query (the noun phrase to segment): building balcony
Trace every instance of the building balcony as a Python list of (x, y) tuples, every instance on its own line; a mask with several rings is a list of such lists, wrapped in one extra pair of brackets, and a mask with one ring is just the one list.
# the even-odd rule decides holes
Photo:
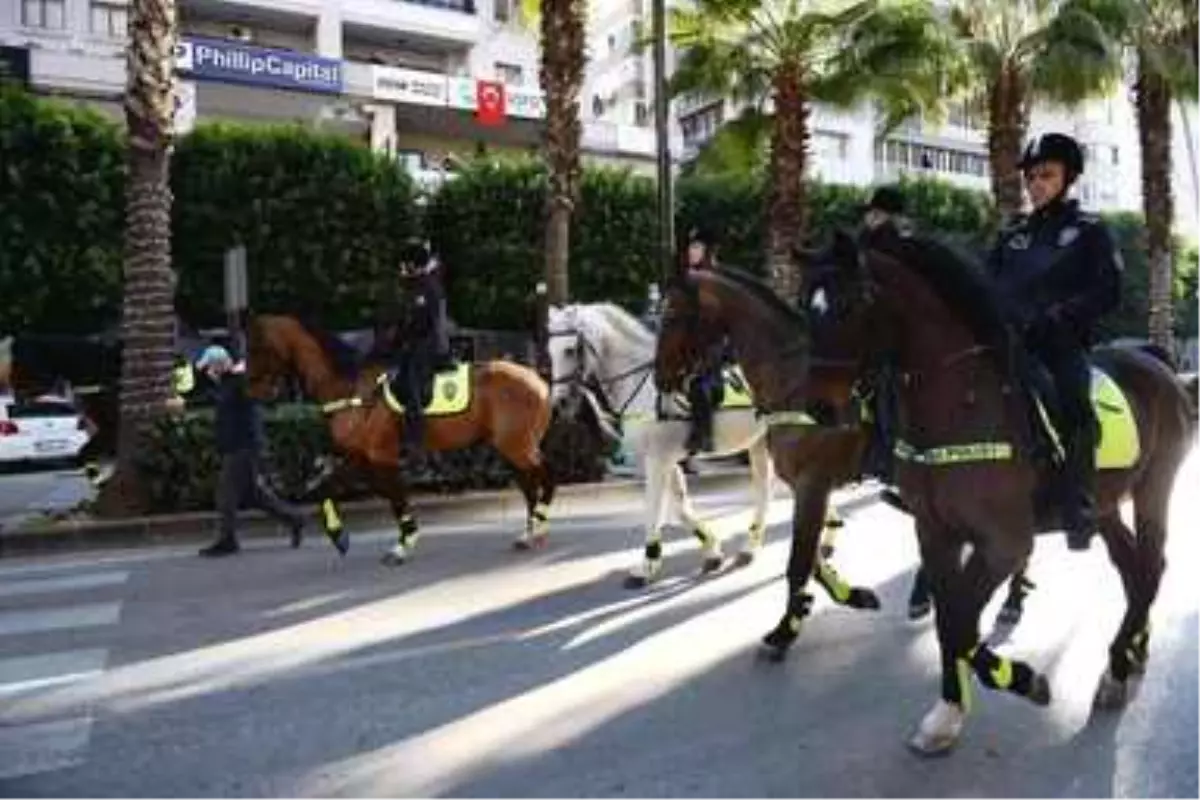
[(480, 41), (485, 30), (476, 11), (475, 0), (418, 0), (412, 3), (405, 0), (343, 0), (340, 13), (343, 25), (357, 33), (373, 39), (383, 35), (410, 40), (434, 46), (468, 47)]

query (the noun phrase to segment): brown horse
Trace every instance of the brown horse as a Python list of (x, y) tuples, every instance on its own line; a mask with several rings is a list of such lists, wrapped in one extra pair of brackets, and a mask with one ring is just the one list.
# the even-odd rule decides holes
[[(1048, 680), (1026, 663), (1000, 657), (979, 641), (978, 616), (995, 589), (1031, 553), (1035, 533), (1059, 528), (1059, 511), (1045, 488), (1054, 480), (1053, 470), (1030, 455), (1027, 396), (1019, 382), (1028, 372), (1013, 366), (1019, 353), (985, 279), (948, 250), (914, 238), (864, 252), (846, 235), (839, 235), (829, 257), (841, 278), (824, 311), (852, 351), (867, 357), (886, 344), (899, 359), (899, 487), (915, 518), (923, 565), (933, 587), (942, 663), (941, 698), (921, 722), (909, 745), (922, 754), (942, 753), (957, 743), (970, 703), (970, 672), (987, 687), (1006, 690), (1044, 706), (1051, 700)], [(1097, 482), (1098, 528), (1124, 584), (1128, 608), (1109, 649), (1109, 664), (1094, 698), (1098, 708), (1117, 708), (1128, 700), (1132, 681), (1144, 670), (1148, 655), (1148, 616), (1163, 574), (1168, 504), (1175, 478), (1195, 435), (1193, 409), (1182, 384), (1163, 362), (1138, 348), (1100, 348), (1092, 360), (1121, 390), (1098, 405), (1107, 421), (1101, 441), (1120, 442), (1121, 394), (1133, 416), (1125, 455), (1102, 462)], [(1120, 503), (1133, 499), (1136, 534), (1121, 520)]]
[[(830, 492), (858, 477), (866, 439), (859, 414), (850, 408), (857, 363), (836, 357), (812, 357), (812, 344), (805, 318), (762, 284), (727, 268), (712, 271), (693, 271), (680, 277), (666, 291), (655, 361), (655, 380), (661, 392), (680, 392), (686, 378), (701, 369), (719, 337), (728, 336), (768, 429), (766, 438), (775, 472), (792, 490), (794, 499), (791, 548), (788, 566), (788, 604), (782, 621), (764, 639), (769, 656), (780, 660), (796, 637), (814, 599), (804, 591), (810, 577), (814, 577), (836, 603), (855, 608), (878, 609), (880, 601), (870, 589), (848, 586), (818, 551)], [(812, 373), (822, 375), (825, 395), (817, 399), (806, 395)]]
[[(335, 452), (344, 459), (320, 486), (323, 529), (341, 554), (345, 555), (350, 541), (327, 490), (346, 468), (358, 471), (376, 494), (389, 500), (399, 528), (398, 543), (382, 558), (386, 564), (401, 564), (411, 555), (419, 530), (410, 509), (400, 465), (403, 417), (386, 402), (378, 365), (360, 369), (356, 353), (335, 337), (289, 316), (261, 315), (250, 319), (247, 339), (249, 391), (259, 398), (272, 395), (285, 375), (298, 374), (307, 395), (319, 403), (326, 414)], [(457, 450), (481, 441), (491, 445), (514, 467), (528, 510), (527, 526), (514, 545), (522, 550), (546, 543), (548, 510), (556, 488), (539, 446), (552, 418), (548, 386), (532, 369), (506, 361), (489, 361), (471, 365), (468, 382), (459, 391), (469, 391), (469, 400), (447, 413), (427, 417), (423, 444), (426, 451)]]

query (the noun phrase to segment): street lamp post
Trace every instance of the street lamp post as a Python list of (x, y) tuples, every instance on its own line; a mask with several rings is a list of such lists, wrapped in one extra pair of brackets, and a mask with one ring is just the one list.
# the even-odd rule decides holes
[(670, 278), (674, 268), (674, 227), (672, 177), (669, 138), (669, 101), (667, 93), (666, 58), (665, 0), (652, 0), (655, 118), (657, 157), (657, 192), (660, 259), (660, 281), (665, 282)]

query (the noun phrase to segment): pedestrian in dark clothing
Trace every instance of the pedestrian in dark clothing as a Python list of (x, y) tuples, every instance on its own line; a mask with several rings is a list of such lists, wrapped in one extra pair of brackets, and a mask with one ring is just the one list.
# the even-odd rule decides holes
[(260, 472), (260, 451), (264, 440), (261, 417), (257, 402), (248, 395), (246, 377), (242, 368), (235, 364), (226, 348), (214, 345), (205, 350), (196, 364), (198, 370), (205, 372), (214, 384), (216, 446), (220, 455), (221, 466), (217, 490), (217, 501), (220, 529), (217, 541), (200, 551), (201, 556), (216, 557), (236, 553), (240, 548), (236, 535), (236, 521), (239, 508), (245, 503), (261, 509), (290, 527), (292, 548), (299, 547), (302, 540), (305, 521), (303, 513), (280, 499), (265, 483)]

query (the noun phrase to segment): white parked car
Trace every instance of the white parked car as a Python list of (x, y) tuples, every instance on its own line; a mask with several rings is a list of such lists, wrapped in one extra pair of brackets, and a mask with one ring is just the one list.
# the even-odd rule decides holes
[(48, 395), (19, 403), (10, 395), (0, 396), (0, 464), (74, 460), (95, 432), (86, 417), (78, 411), (70, 400), (58, 396)]

